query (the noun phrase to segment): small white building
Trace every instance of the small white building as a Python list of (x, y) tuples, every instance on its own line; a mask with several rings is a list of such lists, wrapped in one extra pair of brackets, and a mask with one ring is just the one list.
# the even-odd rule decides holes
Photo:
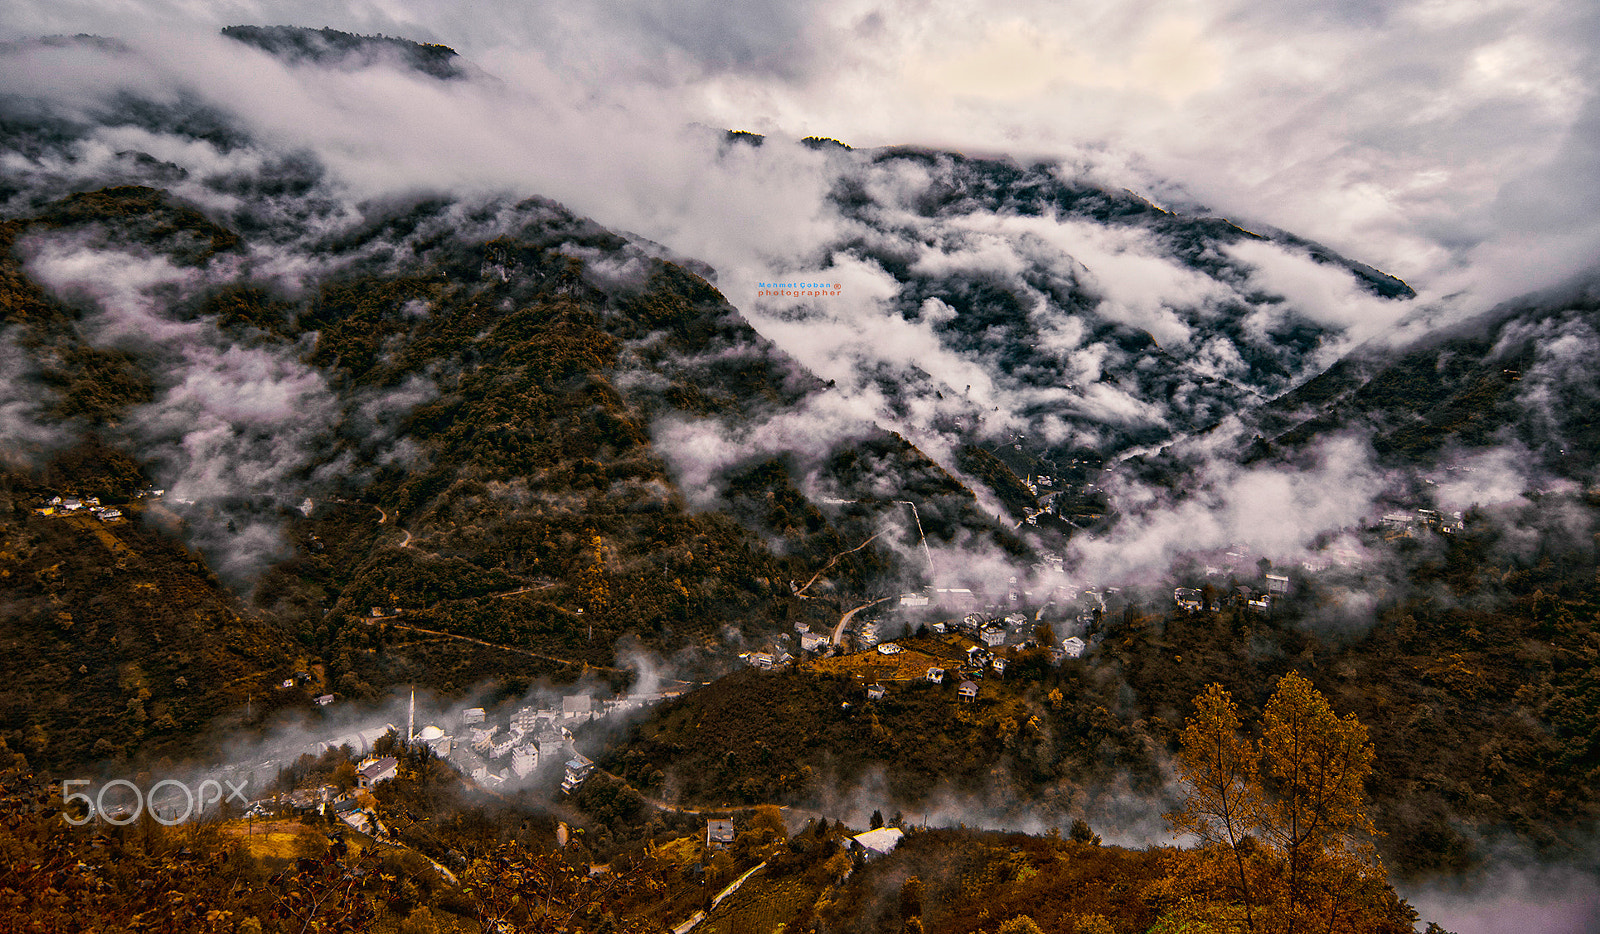
[(807, 652), (818, 651), (826, 648), (829, 644), (829, 638), (824, 634), (806, 632), (800, 635), (800, 645), (802, 650)]
[(565, 777), (562, 784), (563, 792), (570, 793), (580, 786), (593, 771), (594, 765), (592, 761), (580, 754), (565, 763)]
[(462, 709), (460, 716), (460, 721), (462, 725), (469, 725), (483, 722), (486, 717), (486, 712), (484, 708), (480, 707)]
[(368, 788), (380, 782), (389, 780), (397, 776), (398, 762), (395, 757), (385, 757), (368, 762), (357, 770), (358, 784), (363, 788)]
[(530, 743), (515, 747), (512, 752), (511, 765), (512, 771), (520, 778), (525, 777), (536, 769), (539, 759), (538, 745)]
[(1005, 629), (989, 628), (985, 628), (980, 635), (980, 640), (990, 648), (1003, 645), (1006, 640), (1007, 636)]
[(976, 699), (979, 689), (977, 684), (972, 681), (963, 681), (958, 688), (958, 696), (962, 699), (970, 702)]
[(563, 697), (561, 714), (563, 721), (569, 721), (586, 722), (594, 716), (593, 698), (589, 695), (572, 695)]
[(852, 851), (862, 853), (866, 859), (870, 860), (886, 855), (894, 850), (904, 835), (901, 829), (894, 827), (882, 827), (852, 836), (849, 845)]
[(560, 732), (552, 728), (548, 728), (539, 732), (535, 739), (540, 757), (546, 761), (557, 761), (567, 753), (567, 744), (566, 737)]
[(879, 654), (888, 656), (898, 654), (903, 651), (902, 647), (895, 643), (883, 643), (876, 646), (876, 650)]
[(1072, 658), (1077, 658), (1081, 657), (1087, 646), (1083, 639), (1076, 636), (1066, 638), (1062, 642), (1062, 651), (1065, 657)]
[(710, 848), (723, 848), (732, 844), (735, 839), (735, 831), (733, 819), (707, 819), (706, 846)]
[(934, 667), (927, 670), (926, 676), (926, 680), (933, 683), (942, 683), (945, 673), (943, 668)]

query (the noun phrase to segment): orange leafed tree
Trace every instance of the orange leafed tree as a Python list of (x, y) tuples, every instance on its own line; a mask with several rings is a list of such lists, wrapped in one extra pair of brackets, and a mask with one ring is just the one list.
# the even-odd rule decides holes
[(1243, 735), (1236, 706), (1227, 691), (1213, 683), (1196, 700), (1196, 711), (1182, 735), (1179, 774), (1189, 793), (1182, 809), (1168, 817), (1176, 831), (1197, 835), (1213, 872), (1191, 879), (1191, 888), (1206, 887), (1200, 898), (1222, 911), (1207, 911), (1191, 897), (1183, 910), (1209, 917), (1217, 930), (1285, 932), (1408, 932), (1416, 915), (1391, 890), (1371, 839), (1377, 834), (1365, 807), (1364, 788), (1375, 755), (1365, 727), (1352, 714), (1340, 718), (1307, 678), (1292, 672), (1281, 679), (1261, 718), (1258, 742)]
[(1168, 818), (1177, 831), (1195, 834), (1206, 847), (1224, 852), (1231, 862), (1238, 899), (1245, 907), (1248, 930), (1255, 930), (1254, 904), (1255, 894), (1244, 859), (1253, 849), (1245, 840), (1260, 827), (1265, 807), (1257, 768), (1258, 751), (1242, 734), (1236, 708), (1230, 694), (1219, 684), (1212, 683), (1196, 700), (1196, 714), (1188, 720), (1182, 739), (1183, 753), (1179, 762), (1179, 775), (1189, 792), (1182, 809)]

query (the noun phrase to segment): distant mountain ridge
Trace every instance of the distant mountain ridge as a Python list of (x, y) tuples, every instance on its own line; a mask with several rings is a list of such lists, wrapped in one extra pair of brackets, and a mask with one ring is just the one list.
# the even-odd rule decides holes
[(315, 29), (293, 26), (260, 26), (240, 25), (224, 27), (220, 34), (236, 41), (255, 47), (293, 63), (304, 62), (353, 68), (365, 67), (389, 57), (417, 71), (445, 81), (464, 77), (457, 52), (448, 46), (415, 42), (407, 39), (382, 35), (364, 36), (327, 28)]
[(1600, 442), (1600, 278), (1591, 273), (1562, 286), (1509, 300), (1480, 315), (1395, 348), (1375, 344), (1360, 348), (1322, 373), (1264, 407), (1259, 414), (1262, 434), (1278, 445), (1294, 446), (1330, 432), (1359, 427), (1370, 431), (1375, 451), (1398, 462), (1428, 462), (1447, 452), (1469, 453), (1510, 444), (1532, 453), (1539, 466), (1576, 479), (1589, 477)]

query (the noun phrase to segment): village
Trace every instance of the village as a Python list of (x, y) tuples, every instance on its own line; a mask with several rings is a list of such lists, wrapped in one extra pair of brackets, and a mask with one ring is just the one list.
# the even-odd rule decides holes
[[(583, 724), (623, 716), (680, 695), (682, 690), (631, 693), (608, 698), (585, 694), (566, 695), (546, 706), (521, 705), (493, 717), (485, 707), (464, 707), (437, 722), (417, 726), (414, 691), (403, 731), (390, 721), (297, 745), (266, 759), (221, 768), (221, 773), (256, 790), (278, 785), (280, 774), (306, 756), (318, 758), (332, 751), (344, 751), (355, 770), (345, 788), (332, 781), (259, 796), (248, 804), (245, 816), (252, 818), (291, 817), (315, 813), (332, 817), (361, 832), (384, 835), (365, 791), (398, 775), (400, 745), (426, 748), (475, 784), (489, 790), (518, 787), (542, 775), (561, 775), (561, 793), (571, 794), (592, 774), (595, 765), (575, 749), (573, 729)], [(327, 694), (316, 701), (324, 707), (332, 698)]]
[[(1136, 597), (1115, 586), (1078, 587), (1067, 581), (1063, 554), (1045, 551), (1032, 566), (1032, 585), (1015, 577), (990, 593), (968, 587), (934, 585), (873, 600), (845, 613), (832, 631), (814, 631), (803, 621), (738, 658), (761, 671), (794, 667), (855, 677), (867, 702), (880, 701), (902, 684), (921, 683), (948, 686), (959, 704), (979, 701), (985, 680), (1002, 679), (1022, 655), (1039, 652), (1053, 667), (1077, 663), (1091, 656), (1129, 601), (1150, 599), (1148, 586)], [(675, 690), (638, 692), (606, 697), (580, 692), (539, 705), (522, 705), (493, 714), (484, 707), (467, 707), (418, 726), (413, 696), (404, 731), (388, 721), (306, 742), (267, 759), (223, 767), (222, 772), (259, 790), (277, 786), (280, 773), (300, 760), (342, 749), (355, 769), (352, 779), (342, 785), (327, 781), (258, 797), (247, 805), (249, 817), (327, 815), (363, 832), (383, 834), (366, 791), (397, 775), (399, 745), (426, 747), (473, 783), (490, 791), (527, 786), (537, 773), (560, 781), (561, 794), (575, 793), (594, 772), (594, 763), (576, 750), (573, 730), (584, 724), (623, 716), (684, 694), (688, 685)], [(1293, 595), (1297, 582), (1334, 569), (1357, 568), (1367, 560), (1365, 546), (1433, 535), (1453, 536), (1466, 528), (1462, 513), (1420, 507), (1389, 511), (1367, 523), (1361, 533), (1346, 533), (1296, 562), (1273, 562), (1242, 544), (1186, 554), (1174, 565), (1170, 609), (1182, 613), (1213, 613), (1232, 608), (1265, 615)], [(110, 524), (127, 521), (122, 510), (94, 498), (59, 492), (34, 508), (41, 518), (78, 517)], [(1055, 479), (1030, 476), (1028, 487), (1049, 497)], [(286, 689), (316, 680), (300, 670), (281, 683)], [(337, 696), (327, 692), (311, 699), (319, 709), (333, 706)], [(142, 490), (134, 500), (162, 499), (164, 489)], [(374, 606), (372, 616), (381, 618), (399, 611)]]
[[(745, 663), (762, 671), (794, 667), (852, 675), (862, 680), (865, 700), (881, 700), (895, 684), (918, 681), (954, 686), (958, 701), (977, 701), (985, 678), (1003, 678), (1009, 665), (1022, 653), (1042, 651), (1054, 667), (1086, 657), (1105, 637), (1108, 620), (1128, 602), (1121, 586), (1077, 587), (1065, 581), (1063, 555), (1045, 551), (1032, 566), (1039, 589), (1029, 590), (1014, 575), (999, 592), (987, 593), (967, 587), (932, 586), (873, 601), (857, 609), (866, 611), (891, 602), (889, 610), (855, 617), (856, 610), (846, 613), (833, 633), (813, 631), (807, 622), (795, 623), (793, 633), (781, 633), (757, 650), (739, 654)], [(1265, 616), (1293, 595), (1296, 584), (1329, 571), (1357, 571), (1370, 560), (1362, 539), (1373, 545), (1432, 535), (1455, 536), (1467, 527), (1462, 512), (1416, 507), (1389, 511), (1293, 562), (1274, 561), (1241, 544), (1180, 555), (1172, 570), (1179, 583), (1171, 591), (1171, 610), (1184, 613), (1213, 613), (1232, 608)], [(1025, 480), (1031, 492), (1056, 484), (1048, 475)]]
[[(33, 510), (35, 515), (42, 517), (90, 516), (107, 524), (125, 521), (126, 517), (122, 509), (114, 505), (104, 505), (99, 497), (78, 495), (73, 493), (58, 493), (38, 504)], [(138, 493), (136, 499), (158, 499), (166, 495), (163, 489), (149, 488)]]

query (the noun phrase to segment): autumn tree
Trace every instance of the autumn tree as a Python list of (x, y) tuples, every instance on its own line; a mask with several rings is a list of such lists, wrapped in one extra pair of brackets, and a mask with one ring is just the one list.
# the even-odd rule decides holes
[(1183, 731), (1179, 775), (1189, 792), (1182, 808), (1168, 818), (1177, 831), (1195, 834), (1207, 850), (1227, 864), (1225, 902), (1243, 906), (1244, 931), (1409, 931), (1409, 910), (1394, 894), (1370, 840), (1377, 833), (1365, 808), (1364, 785), (1372, 770), (1374, 753), (1365, 728), (1352, 714), (1341, 719), (1305, 677), (1292, 672), (1281, 679), (1261, 718), (1259, 741), (1244, 737), (1236, 706), (1227, 691), (1215, 683), (1195, 699), (1196, 710)]
[(592, 529), (586, 531), (590, 538), (584, 553), (589, 562), (580, 570), (577, 589), (585, 610), (593, 616), (602, 615), (609, 606), (610, 595), (605, 566), (605, 545), (600, 535)]
[(1373, 882), (1385, 889), (1384, 873), (1370, 840), (1377, 834), (1365, 806), (1365, 783), (1372, 771), (1374, 751), (1365, 728), (1352, 713), (1340, 719), (1320, 692), (1304, 677), (1293, 671), (1284, 677), (1264, 710), (1261, 725), (1260, 753), (1268, 795), (1260, 826), (1263, 840), (1281, 859), (1287, 872), (1279, 875), (1284, 929), (1293, 932), (1312, 917), (1334, 919), (1350, 894), (1374, 895)]
[(278, 894), (271, 913), (283, 929), (293, 931), (352, 932), (369, 930), (378, 915), (378, 899), (367, 890), (368, 884), (377, 881), (377, 859), (370, 850), (358, 855), (352, 854), (343, 839), (333, 839), (319, 856), (303, 856), (271, 878), (270, 885)]
[(1260, 826), (1264, 811), (1256, 747), (1241, 735), (1237, 710), (1230, 694), (1219, 684), (1213, 683), (1195, 700), (1196, 708), (1182, 735), (1182, 754), (1179, 761), (1179, 776), (1189, 791), (1182, 809), (1167, 817), (1177, 831), (1195, 834), (1205, 846), (1224, 847), (1232, 862), (1238, 895), (1246, 909), (1247, 929), (1255, 931), (1254, 895), (1245, 863), (1247, 837)]
[(913, 875), (907, 878), (902, 885), (900, 892), (900, 911), (903, 922), (922, 915), (925, 896), (925, 886), (918, 876)]
[(477, 920), (482, 930), (522, 934), (596, 934), (645, 934), (659, 930), (659, 924), (647, 919), (622, 917), (618, 903), (660, 896), (660, 881), (643, 873), (613, 872), (595, 876), (557, 855), (532, 853), (513, 843), (501, 846), (473, 862), (463, 877), (463, 889), (477, 909)]

